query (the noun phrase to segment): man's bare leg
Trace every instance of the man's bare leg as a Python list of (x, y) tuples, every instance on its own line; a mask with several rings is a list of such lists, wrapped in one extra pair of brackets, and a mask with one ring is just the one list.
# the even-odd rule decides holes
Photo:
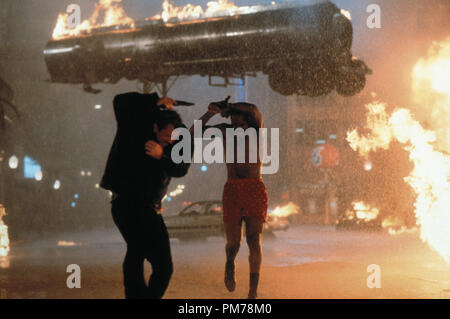
[(259, 217), (245, 217), (246, 231), (246, 239), (249, 249), (249, 257), (250, 281), (248, 299), (255, 299), (257, 296), (257, 291), (259, 279), (259, 276), (262, 258), (262, 245), (261, 247), (262, 237), (263, 223)]
[(236, 283), (235, 282), (235, 268), (234, 261), (239, 250), (242, 237), (242, 228), (241, 226), (242, 220), (237, 220), (224, 223), (225, 227), (227, 241), (226, 248), (226, 255), (225, 278), (225, 285), (227, 289), (231, 292), (235, 290)]

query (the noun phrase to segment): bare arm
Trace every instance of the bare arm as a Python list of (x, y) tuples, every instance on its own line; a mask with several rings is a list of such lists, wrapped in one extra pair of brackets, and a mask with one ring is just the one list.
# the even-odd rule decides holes
[[(223, 116), (227, 117), (226, 111), (220, 109), (216, 104), (212, 103), (208, 106), (208, 111), (201, 116), (198, 120), (202, 121), (202, 131), (204, 132), (208, 126), (206, 125), (209, 120), (215, 115), (219, 113)], [(218, 129), (223, 129), (223, 127), (227, 125), (225, 124), (219, 124), (212, 127), (214, 127), (220, 128)], [(192, 125), (190, 129), (191, 136), (192, 134), (193, 136), (194, 129), (194, 125)]]
[[(212, 112), (209, 110), (201, 116), (198, 120), (202, 121), (202, 131), (204, 131), (206, 127), (206, 123), (217, 113)], [(190, 129), (191, 136), (193, 134), (194, 130), (194, 124), (193, 124)]]

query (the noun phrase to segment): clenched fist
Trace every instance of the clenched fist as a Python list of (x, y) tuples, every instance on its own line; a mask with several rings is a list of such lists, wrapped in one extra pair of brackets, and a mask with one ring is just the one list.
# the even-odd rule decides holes
[(223, 109), (219, 107), (220, 106), (215, 103), (213, 102), (214, 103), (210, 103), (208, 107), (208, 112), (212, 114), (215, 114), (220, 113), (222, 117), (223, 117), (227, 118), (229, 115), (229, 107), (223, 108)]
[(146, 154), (151, 157), (157, 159), (161, 159), (161, 158), (163, 155), (163, 149), (161, 145), (154, 141), (150, 140), (146, 142), (145, 146)]
[(220, 113), (221, 110), (219, 106), (215, 103), (210, 103), (208, 107), (208, 111), (211, 113), (215, 114)]

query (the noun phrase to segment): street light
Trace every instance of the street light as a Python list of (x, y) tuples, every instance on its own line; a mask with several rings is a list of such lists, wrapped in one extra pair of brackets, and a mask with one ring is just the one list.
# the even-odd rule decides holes
[(35, 172), (35, 176), (34, 176), (36, 181), (41, 181), (43, 177), (43, 175), (42, 171), (37, 171)]
[(56, 191), (57, 190), (60, 188), (61, 184), (59, 180), (55, 180), (53, 187)]
[(9, 159), (9, 167), (12, 169), (16, 169), (18, 166), (18, 161), (19, 161), (17, 157), (18, 156), (12, 155)]

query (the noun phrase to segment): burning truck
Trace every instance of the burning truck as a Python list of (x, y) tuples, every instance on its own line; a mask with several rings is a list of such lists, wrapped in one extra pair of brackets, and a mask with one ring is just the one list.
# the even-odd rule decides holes
[[(162, 15), (136, 23), (121, 11), (122, 18), (113, 24), (100, 23), (75, 32), (55, 33), (44, 49), (45, 60), (52, 82), (60, 83), (83, 84), (86, 91), (95, 93), (100, 91), (92, 88), (95, 83), (116, 83), (123, 78), (142, 82), (149, 91), (154, 85), (162, 87), (163, 94), (167, 93), (169, 80), (181, 76), (208, 76), (210, 86), (231, 86), (236, 79), (243, 79), (247, 76), (255, 76), (259, 72), (267, 74), (270, 87), (275, 91), (286, 96), (296, 94), (314, 97), (327, 94), (335, 89), (340, 95), (349, 96), (359, 93), (364, 87), (366, 75), (372, 73), (363, 61), (351, 56), (353, 30), (349, 14), (328, 1), (316, 0), (277, 5), (238, 7), (209, 14), (193, 14), (186, 17)], [(96, 10), (100, 11), (102, 3), (112, 4), (120, 1), (101, 0)], [(215, 84), (214, 79), (223, 79)], [(92, 14), (97, 17), (99, 12)]]

